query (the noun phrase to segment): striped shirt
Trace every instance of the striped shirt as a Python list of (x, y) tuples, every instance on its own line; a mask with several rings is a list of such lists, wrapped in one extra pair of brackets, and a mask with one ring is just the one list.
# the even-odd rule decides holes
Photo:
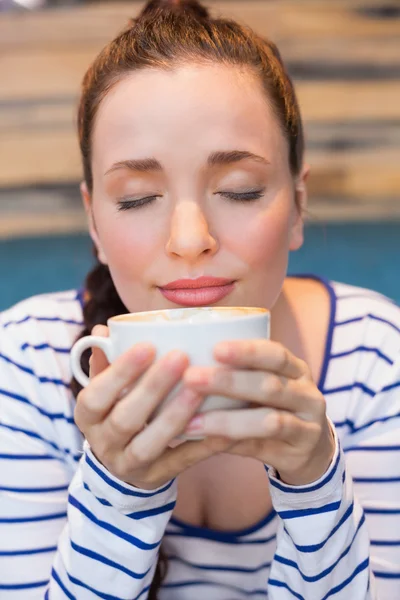
[(53, 600), (68, 599), (145, 600), (151, 583), (161, 540), (169, 561), (169, 571), (159, 594), (160, 600), (240, 600), (246, 598), (277, 600), (296, 599), (303, 600), (394, 600), (400, 597), (400, 308), (380, 294), (342, 284), (324, 282), (331, 297), (331, 315), (319, 387), (326, 399), (328, 416), (335, 425), (336, 449), (331, 465), (321, 479), (307, 486), (294, 487), (283, 484), (271, 466), (266, 468), (274, 510), (251, 528), (242, 531), (222, 532), (191, 526), (172, 516), (177, 492), (176, 479), (151, 492), (132, 487), (116, 478), (97, 461), (74, 422), (74, 399), (68, 384), (71, 378), (69, 355), (72, 344), (82, 329), (82, 307), (79, 295), (74, 291), (35, 296), (0, 314), (0, 599), (5, 600)]

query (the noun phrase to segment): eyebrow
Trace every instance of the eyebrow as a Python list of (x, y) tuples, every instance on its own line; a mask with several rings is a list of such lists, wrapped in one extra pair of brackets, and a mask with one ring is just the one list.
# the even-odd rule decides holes
[[(207, 162), (208, 167), (228, 165), (233, 164), (248, 159), (267, 165), (271, 165), (269, 161), (263, 157), (248, 151), (235, 150), (231, 151), (218, 151), (213, 153), (208, 157)], [(130, 159), (116, 162), (104, 173), (107, 175), (117, 170), (124, 169), (144, 173), (155, 172), (159, 172), (163, 170), (161, 163), (154, 158), (145, 158), (143, 159)]]

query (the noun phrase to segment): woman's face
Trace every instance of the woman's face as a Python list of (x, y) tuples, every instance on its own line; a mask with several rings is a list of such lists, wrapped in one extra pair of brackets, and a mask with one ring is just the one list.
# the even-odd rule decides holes
[[(269, 106), (260, 84), (252, 74), (233, 67), (187, 65), (168, 72), (148, 69), (133, 73), (117, 84), (108, 94), (100, 105), (93, 134), (93, 190), (91, 199), (83, 184), (82, 191), (89, 216), (91, 234), (97, 246), (100, 261), (108, 265), (119, 295), (130, 312), (190, 305), (258, 306), (272, 308), (280, 292), (286, 273), (289, 249), (298, 249), (302, 242), (302, 220), (295, 202), (295, 187), (300, 201), (304, 201), (304, 172), (295, 183), (289, 169), (287, 143)], [(234, 284), (218, 289), (218, 282), (210, 290), (168, 293), (161, 288), (177, 280), (199, 278), (203, 276), (222, 278)], [(203, 286), (214, 282), (202, 282), (193, 284)]]

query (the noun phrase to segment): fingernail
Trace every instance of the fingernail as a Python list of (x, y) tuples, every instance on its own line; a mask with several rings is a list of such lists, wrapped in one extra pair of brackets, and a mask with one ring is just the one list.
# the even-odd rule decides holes
[(149, 359), (153, 352), (153, 348), (151, 344), (141, 343), (142, 344), (138, 344), (135, 348), (135, 357), (136, 361), (141, 362), (145, 362)]
[(178, 350), (173, 350), (166, 356), (165, 360), (169, 366), (173, 367), (181, 364), (183, 359), (185, 358), (185, 354), (182, 351)]
[(189, 433), (193, 433), (195, 432), (197, 433), (202, 431), (204, 427), (204, 419), (203, 415), (196, 415), (189, 423), (185, 430), (185, 432)]

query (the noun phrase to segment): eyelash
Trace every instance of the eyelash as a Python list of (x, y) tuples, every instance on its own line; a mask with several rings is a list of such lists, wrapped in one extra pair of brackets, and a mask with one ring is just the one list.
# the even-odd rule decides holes
[[(265, 192), (265, 188), (260, 190), (257, 190), (240, 193), (226, 192), (219, 192), (217, 193), (230, 201), (235, 202), (250, 202), (255, 201), (261, 198)], [(154, 195), (134, 200), (122, 200), (118, 202), (118, 211), (123, 211), (131, 209), (140, 208), (146, 205), (153, 203), (159, 196)]]

